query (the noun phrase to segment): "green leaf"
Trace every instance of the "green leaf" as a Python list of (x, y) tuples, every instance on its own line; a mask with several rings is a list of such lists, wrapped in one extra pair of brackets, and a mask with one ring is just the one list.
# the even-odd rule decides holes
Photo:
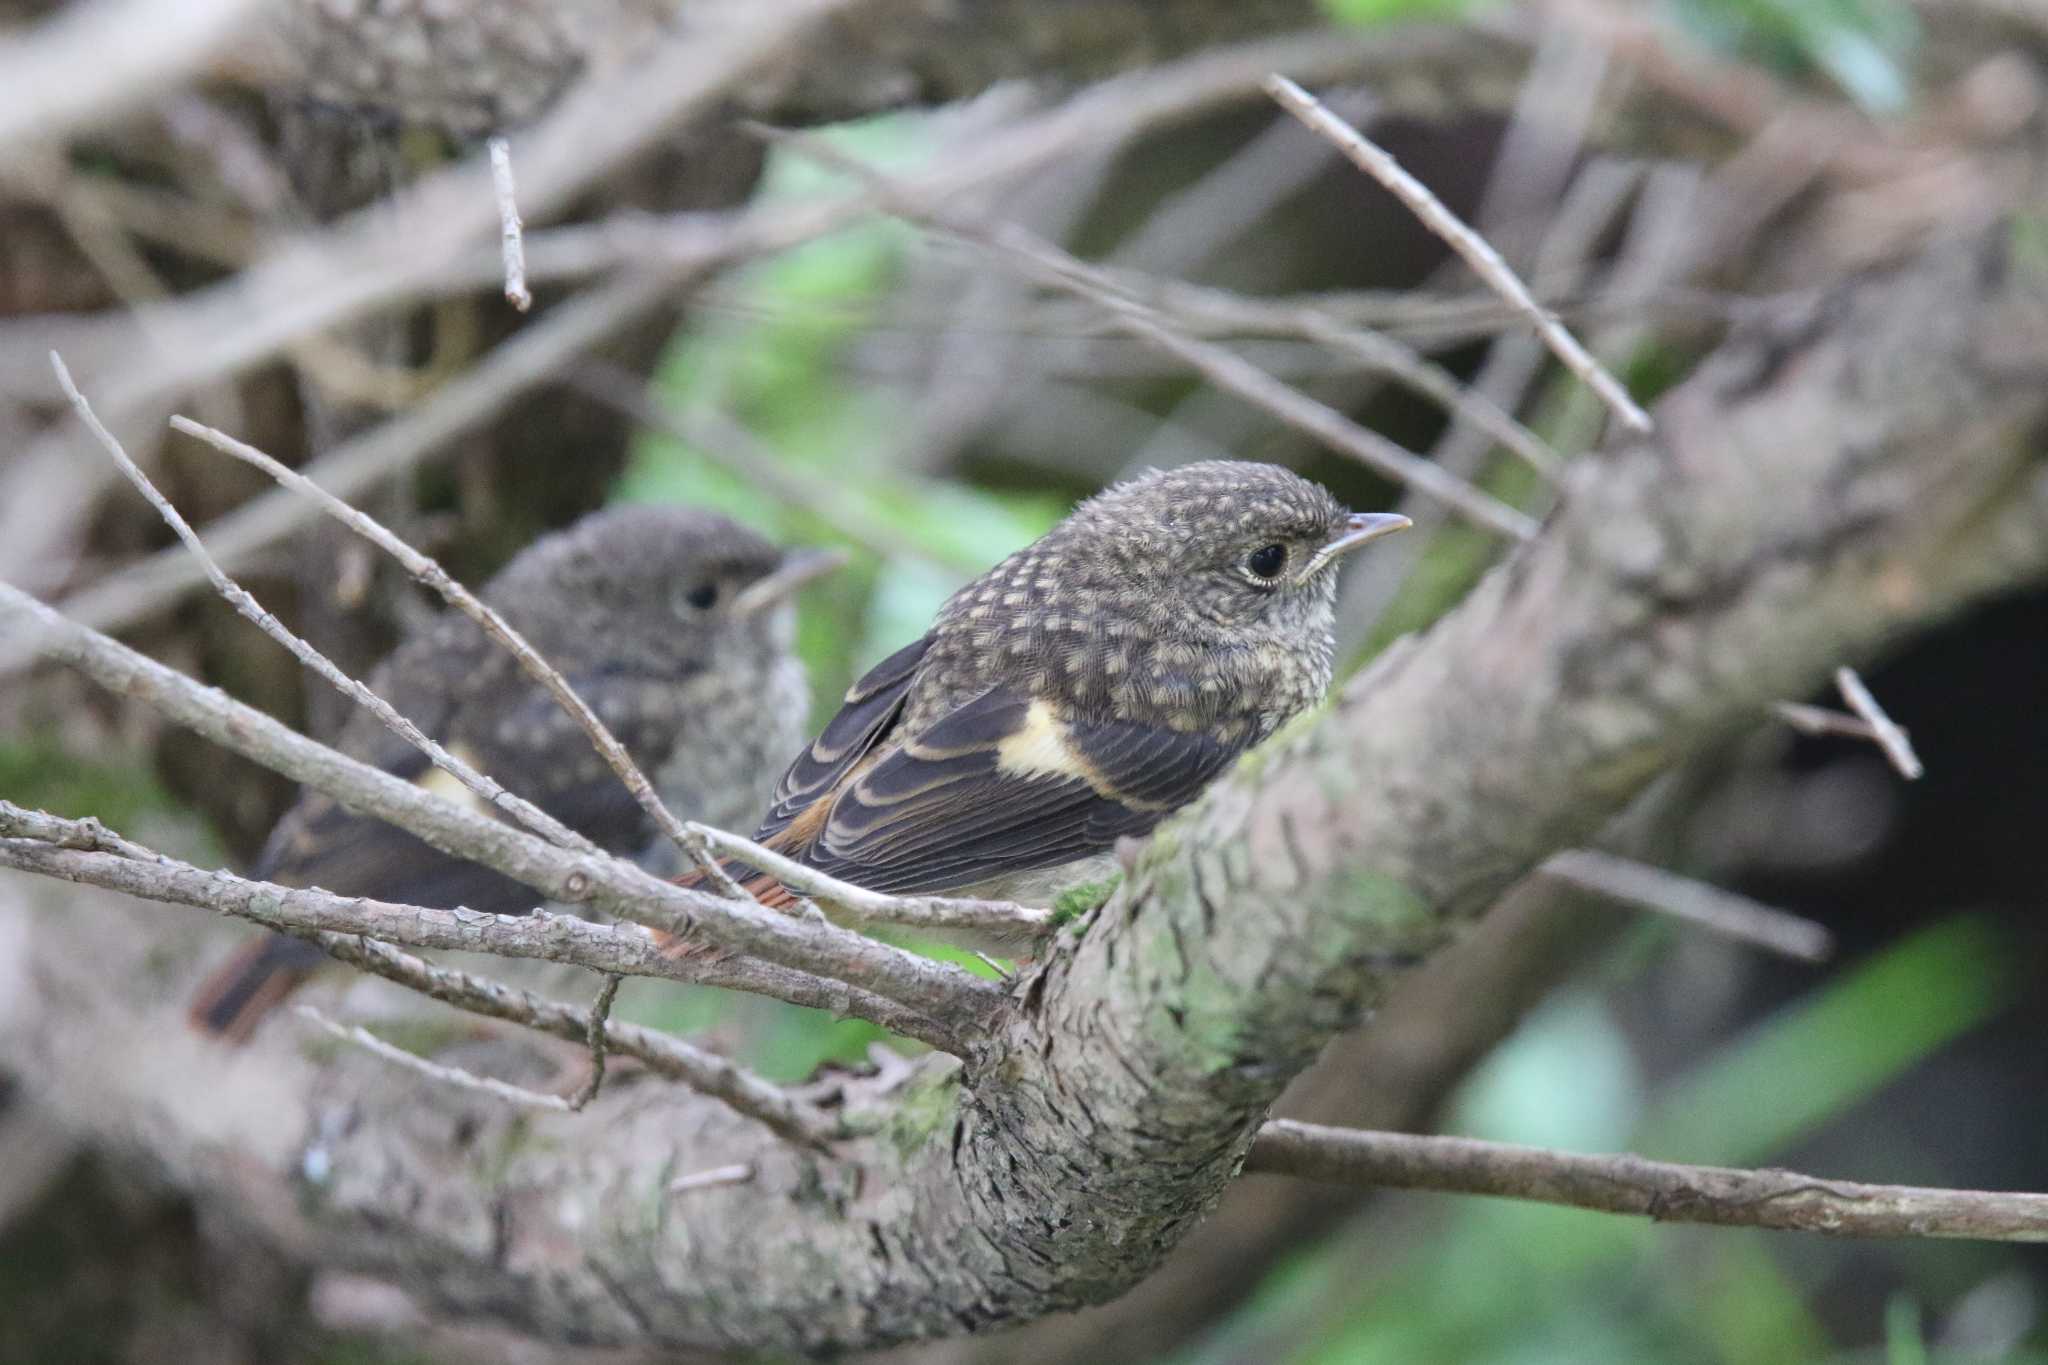
[(1460, 17), (1475, 6), (1475, 0), (1319, 0), (1320, 6), (1329, 17), (1340, 23), (1362, 27), (1377, 26), (1406, 21), (1437, 20)]
[(1961, 915), (1914, 934), (1738, 1039), (1672, 1091), (1640, 1133), (1637, 1149), (1645, 1155), (1714, 1164), (1748, 1165), (1767, 1159), (2007, 1006), (2015, 993), (2011, 954), (1988, 923)]

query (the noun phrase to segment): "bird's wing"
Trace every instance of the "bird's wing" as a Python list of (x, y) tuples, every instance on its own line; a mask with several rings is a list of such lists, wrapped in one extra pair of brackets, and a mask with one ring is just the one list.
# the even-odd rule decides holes
[(902, 894), (952, 889), (1000, 875), (1055, 866), (1105, 851), (1122, 835), (1142, 833), (1199, 793), (1243, 747), (1151, 724), (1062, 717), (1053, 706), (998, 687), (968, 702), (882, 756), (843, 788), (804, 860), (829, 874), (877, 891)]
[[(456, 721), (455, 733), (481, 760), (479, 768), (572, 829), (614, 853), (634, 854), (654, 836), (654, 826), (625, 785), (598, 753), (586, 733), (552, 696), (522, 676), (503, 707), (474, 706)], [(689, 690), (697, 671), (658, 676), (644, 672), (585, 670), (564, 673), (573, 691), (596, 713), (645, 774), (655, 780), (698, 717), (702, 699)], [(695, 818), (695, 811), (677, 811), (684, 818)]]
[(794, 762), (778, 784), (771, 807), (755, 835), (756, 842), (770, 842), (831, 793), (854, 768), (873, 751), (899, 718), (918, 667), (932, 641), (928, 634), (890, 655), (852, 685), (841, 707), (814, 742)]
[[(514, 673), (503, 678), (504, 703), (435, 712), (430, 702), (407, 709), (423, 730), (465, 762), (612, 852), (635, 853), (646, 844), (653, 827), (623, 783), (597, 756), (585, 734), (552, 698)], [(541, 902), (539, 893), (478, 864), (444, 854), (414, 836), (378, 819), (354, 814), (321, 794), (308, 792), (278, 824), (257, 866), (257, 876), (338, 892), (445, 908), (458, 905), (506, 914), (524, 911)], [(417, 749), (379, 726), (380, 733), (354, 746), (379, 767), (479, 813), (504, 819), (500, 812), (430, 763)], [(645, 769), (664, 763), (675, 736), (664, 718), (627, 707), (613, 731)], [(602, 715), (613, 691), (636, 698), (644, 680), (626, 675), (569, 675), (570, 686)]]
[[(379, 819), (355, 814), (319, 793), (308, 793), (279, 821), (251, 874), (259, 878), (300, 886), (315, 886), (343, 895), (368, 897), (443, 908), (461, 905), (488, 912), (515, 913), (530, 909), (543, 898), (536, 892), (479, 865), (444, 854), (417, 837)], [(481, 809), (480, 800), (414, 751), (413, 757), (386, 769), (457, 802)]]

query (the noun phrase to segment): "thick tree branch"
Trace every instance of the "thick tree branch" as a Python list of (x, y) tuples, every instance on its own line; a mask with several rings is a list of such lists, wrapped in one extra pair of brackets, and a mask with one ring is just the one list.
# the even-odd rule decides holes
[(1923, 1237), (2035, 1242), (2048, 1240), (2048, 1194), (1942, 1189), (1837, 1181), (1780, 1169), (1750, 1170), (1677, 1164), (1628, 1155), (1584, 1155), (1477, 1139), (1365, 1131), (1278, 1120), (1264, 1124), (1246, 1162), (1246, 1172), (1275, 1174), (1367, 1188), (1425, 1190), (1516, 1198), (1666, 1221), (1814, 1232), (1846, 1237)]

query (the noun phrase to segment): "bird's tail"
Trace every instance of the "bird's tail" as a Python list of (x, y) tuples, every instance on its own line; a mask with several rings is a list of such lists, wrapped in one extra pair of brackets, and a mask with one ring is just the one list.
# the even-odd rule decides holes
[[(744, 891), (762, 905), (772, 909), (794, 910), (797, 896), (771, 875), (758, 872), (751, 867), (731, 859), (720, 859), (717, 866)], [(657, 930), (655, 934), (664, 955), (676, 958), (689, 956), (702, 950), (702, 944)], [(691, 889), (716, 891), (708, 874), (701, 868), (693, 868), (671, 879), (675, 885)]]
[(188, 1010), (188, 1020), (201, 1032), (238, 1044), (246, 1042), (263, 1018), (284, 1001), (329, 958), (313, 942), (285, 935), (269, 934), (246, 944), (204, 981)]

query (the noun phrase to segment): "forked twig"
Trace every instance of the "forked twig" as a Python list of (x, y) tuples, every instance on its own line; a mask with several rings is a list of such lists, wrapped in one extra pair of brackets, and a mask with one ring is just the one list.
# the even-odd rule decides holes
[(477, 1092), (523, 1107), (566, 1112), (572, 1109), (571, 1101), (563, 1096), (533, 1090), (490, 1077), (479, 1076), (464, 1069), (433, 1062), (386, 1042), (359, 1025), (345, 1025), (329, 1017), (311, 1005), (299, 1005), (296, 1010), (300, 1015), (334, 1037), (362, 1048), (376, 1056), (439, 1083)]
[(820, 872), (755, 843), (692, 821), (685, 829), (717, 853), (742, 862), (805, 894), (857, 925), (889, 924), (914, 929), (971, 931), (1029, 942), (1042, 937), (1053, 929), (1050, 912), (1008, 902), (939, 896), (896, 896), (870, 891)]
[(1591, 388), (1628, 426), (1644, 433), (1654, 429), (1652, 420), (1614, 376), (1601, 365), (1551, 313), (1540, 305), (1493, 247), (1446, 208), (1441, 201), (1388, 154), (1292, 80), (1275, 73), (1262, 82), (1267, 94), (1312, 131), (1330, 141), (1345, 157), (1396, 196), (1530, 322), (1561, 362)]
[(118, 439), (99, 420), (59, 356), (53, 351), (50, 358), (59, 383), (77, 414), (127, 478), (160, 515), (197, 560), (215, 589), (238, 611), (307, 666), (365, 709), (481, 800), (504, 811), (554, 844), (580, 852), (596, 852), (595, 845), (450, 753), (361, 682), (354, 679), (286, 627), (222, 570), (188, 523), (125, 452)]
[(261, 470), (285, 487), (304, 495), (332, 517), (392, 556), (417, 580), (431, 588), (510, 652), (530, 678), (542, 686), (591, 740), (600, 755), (665, 836), (682, 846), (687, 836), (681, 821), (670, 811), (622, 745), (568, 682), (501, 616), (445, 572), (436, 561), (418, 551), (376, 521), (261, 450), (217, 430), (179, 415), (170, 419), (171, 426)]
[(1896, 770), (1907, 780), (1916, 780), (1923, 775), (1924, 769), (1905, 730), (1890, 718), (1854, 669), (1844, 665), (1836, 670), (1835, 681), (1847, 705), (1870, 727), (1871, 737), (1880, 747)]

